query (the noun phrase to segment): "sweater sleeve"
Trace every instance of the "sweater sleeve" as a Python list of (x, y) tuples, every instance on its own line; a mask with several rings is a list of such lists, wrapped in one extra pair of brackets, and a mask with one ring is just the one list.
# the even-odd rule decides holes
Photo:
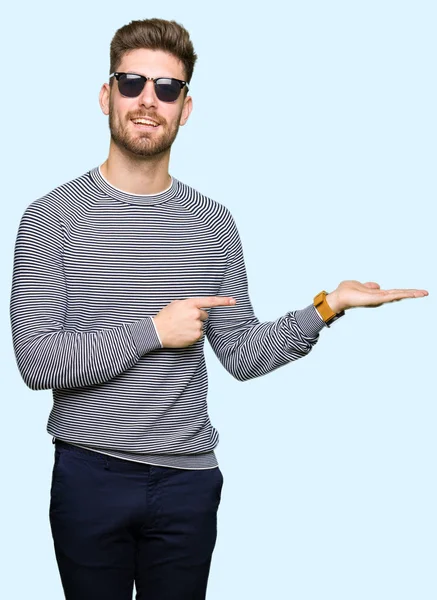
[(55, 389), (80, 387), (103, 383), (126, 371), (137, 363), (142, 355), (161, 347), (152, 319), (148, 318), (110, 328), (80, 331), (65, 328), (65, 320), (68, 304), (68, 297), (63, 268), (63, 234), (61, 220), (48, 204), (38, 201), (29, 206), (22, 218), (18, 232), (15, 251), (11, 301), (11, 317), (13, 344), (19, 370), (26, 384), (33, 389)]
[(235, 306), (210, 309), (206, 330), (207, 337), (216, 355), (227, 371), (240, 381), (246, 380), (260, 376), (308, 354), (318, 340), (319, 332), (326, 326), (317, 313), (313, 304), (302, 310), (289, 312), (274, 321), (261, 323), (254, 314), (248, 291), (248, 284), (241, 241), (232, 216), (226, 212), (224, 237), (228, 259), (227, 267), (217, 295), (232, 296), (238, 301)]

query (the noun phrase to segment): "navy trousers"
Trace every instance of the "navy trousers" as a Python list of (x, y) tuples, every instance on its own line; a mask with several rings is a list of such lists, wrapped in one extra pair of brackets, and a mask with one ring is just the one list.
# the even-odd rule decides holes
[(217, 535), (217, 511), (220, 500), (223, 478), (219, 468), (204, 470), (186, 470), (140, 464), (114, 458), (57, 441), (51, 491), (50, 520), (57, 561), (66, 600), (132, 600), (134, 583), (137, 600), (204, 600), (212, 555)]

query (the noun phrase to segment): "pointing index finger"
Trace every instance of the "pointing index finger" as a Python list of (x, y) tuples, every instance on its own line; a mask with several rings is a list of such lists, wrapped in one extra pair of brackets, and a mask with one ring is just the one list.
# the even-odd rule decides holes
[(212, 296), (208, 297), (200, 297), (192, 298), (193, 303), (196, 308), (210, 308), (222, 306), (228, 306), (236, 304), (236, 300), (232, 297), (220, 296)]

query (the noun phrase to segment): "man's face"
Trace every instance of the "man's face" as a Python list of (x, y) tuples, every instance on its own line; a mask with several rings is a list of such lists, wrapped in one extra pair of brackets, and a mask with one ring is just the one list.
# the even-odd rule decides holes
[[(120, 94), (118, 87), (118, 83), (115, 79), (110, 86), (104, 83), (100, 95), (100, 101), (103, 112), (109, 116), (109, 124), (112, 140), (120, 149), (125, 150), (137, 156), (149, 157), (155, 156), (168, 150), (175, 139), (180, 126), (186, 123), (192, 108), (192, 99), (182, 90), (179, 97), (175, 102), (167, 103), (159, 100), (156, 95), (153, 81), (147, 81), (143, 90), (139, 96), (134, 98), (125, 97)], [(174, 56), (164, 52), (145, 49), (137, 49), (124, 54), (116, 71), (133, 73), (155, 78), (160, 77), (171, 77), (185, 81), (185, 75), (182, 63)], [(139, 118), (148, 118), (159, 124), (157, 127), (133, 122)]]

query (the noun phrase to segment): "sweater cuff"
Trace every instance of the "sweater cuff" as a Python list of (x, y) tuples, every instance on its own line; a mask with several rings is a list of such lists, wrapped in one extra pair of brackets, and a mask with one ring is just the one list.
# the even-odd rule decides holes
[(300, 328), (306, 337), (312, 338), (317, 337), (319, 333), (326, 325), (313, 304), (312, 304), (304, 309), (295, 311), (294, 315), (297, 323)]
[(127, 325), (137, 349), (139, 356), (142, 356), (152, 351), (163, 347), (160, 339), (157, 333), (155, 325), (152, 318), (147, 318)]

